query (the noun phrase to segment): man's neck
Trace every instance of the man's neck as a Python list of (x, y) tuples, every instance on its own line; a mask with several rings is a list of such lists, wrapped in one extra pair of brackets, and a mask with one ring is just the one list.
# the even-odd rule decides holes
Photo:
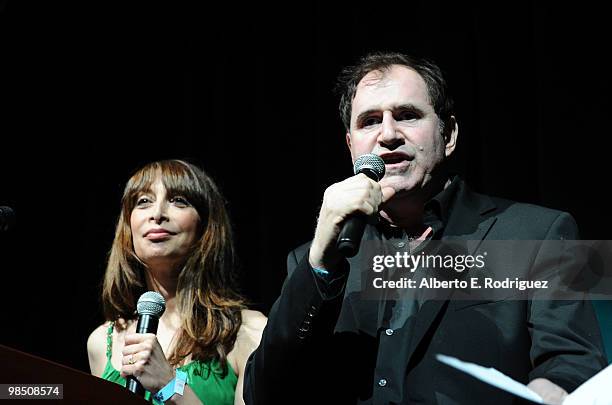
[(391, 203), (386, 204), (384, 208), (380, 213), (380, 216), (388, 222), (393, 227), (401, 228), (412, 234), (418, 233), (418, 231), (424, 227), (424, 223), (423, 219), (424, 213), (424, 204), (416, 201), (408, 196), (407, 197), (394, 199)]
[(384, 206), (380, 213), (381, 217), (385, 219), (391, 226), (402, 228), (410, 235), (414, 235), (419, 234), (425, 231), (426, 227), (424, 223), (424, 212), (425, 204), (432, 198), (444, 189), (451, 183), (451, 179), (441, 179), (440, 181), (431, 183), (431, 186), (414, 193), (398, 193), (389, 201)]

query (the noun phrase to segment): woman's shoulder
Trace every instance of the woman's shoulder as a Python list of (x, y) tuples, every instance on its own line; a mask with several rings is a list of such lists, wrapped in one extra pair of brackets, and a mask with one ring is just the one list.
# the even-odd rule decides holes
[(258, 345), (267, 322), (267, 318), (262, 312), (245, 309), (241, 311), (242, 323), (238, 333), (237, 339), (245, 339), (248, 341), (256, 340), (257, 344)]
[(238, 331), (234, 348), (241, 352), (250, 354), (259, 344), (265, 326), (267, 322), (267, 318), (262, 313), (258, 311), (244, 309), (241, 311), (242, 321), (241, 325)]
[(260, 342), (264, 328), (267, 322), (267, 318), (261, 312), (252, 310), (243, 309), (241, 312), (242, 322), (237, 334), (233, 349), (228, 355), (228, 359), (239, 376), (243, 374), (246, 362), (249, 356), (258, 346)]
[(106, 349), (106, 341), (108, 330), (110, 325), (110, 321), (107, 321), (94, 329), (89, 336), (87, 342), (88, 351), (93, 352), (99, 351), (104, 353)]
[(87, 340), (87, 349), (91, 373), (98, 376), (102, 374), (106, 360), (107, 340), (107, 332), (111, 322), (107, 321), (93, 330)]
[(246, 309), (241, 310), (242, 322), (242, 326), (245, 326), (249, 328), (259, 329), (263, 330), (267, 322), (267, 317), (262, 313), (258, 311)]
[(93, 355), (106, 357), (109, 330), (114, 335), (122, 332), (131, 325), (132, 321), (125, 321), (123, 318), (116, 321), (107, 321), (95, 328), (88, 337), (87, 344), (87, 348), (90, 355)]

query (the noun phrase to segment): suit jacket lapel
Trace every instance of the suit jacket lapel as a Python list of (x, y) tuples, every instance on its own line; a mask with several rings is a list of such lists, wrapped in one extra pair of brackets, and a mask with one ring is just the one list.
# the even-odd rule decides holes
[[(460, 240), (467, 241), (470, 255), (476, 250), (496, 221), (495, 216), (485, 217), (497, 207), (490, 197), (474, 193), (462, 182), (458, 190), (442, 237), (442, 241)], [(441, 310), (446, 307), (453, 289), (441, 289), (436, 297), (425, 302), (417, 314), (408, 352), (408, 363), (411, 368), (412, 356), (428, 331), (439, 322), (438, 315), (442, 315)]]

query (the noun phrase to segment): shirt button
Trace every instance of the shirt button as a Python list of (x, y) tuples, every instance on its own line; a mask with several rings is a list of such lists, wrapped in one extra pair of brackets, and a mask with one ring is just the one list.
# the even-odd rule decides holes
[(386, 331), (385, 332), (387, 336), (389, 336), (393, 335), (394, 331), (393, 329), (386, 329)]
[(405, 245), (405, 242), (401, 241), (403, 242), (398, 242), (397, 245), (398, 248), (402, 248), (405, 247), (406, 243)]
[(382, 387), (386, 386), (387, 382), (387, 380), (385, 379), (381, 379), (378, 381), (378, 385), (381, 387)]

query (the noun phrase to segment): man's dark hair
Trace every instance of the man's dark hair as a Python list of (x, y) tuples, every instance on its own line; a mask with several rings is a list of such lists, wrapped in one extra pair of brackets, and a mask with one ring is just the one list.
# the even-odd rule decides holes
[(340, 96), (339, 108), (341, 117), (347, 132), (350, 130), (350, 121), (352, 104), (358, 84), (368, 72), (377, 71), (384, 73), (394, 65), (400, 65), (405, 66), (417, 72), (424, 80), (427, 85), (429, 100), (439, 118), (443, 126), (453, 114), (453, 100), (448, 92), (447, 85), (441, 70), (436, 64), (428, 60), (399, 53), (387, 52), (378, 52), (369, 54), (361, 58), (358, 64), (344, 68), (338, 78), (336, 89)]

